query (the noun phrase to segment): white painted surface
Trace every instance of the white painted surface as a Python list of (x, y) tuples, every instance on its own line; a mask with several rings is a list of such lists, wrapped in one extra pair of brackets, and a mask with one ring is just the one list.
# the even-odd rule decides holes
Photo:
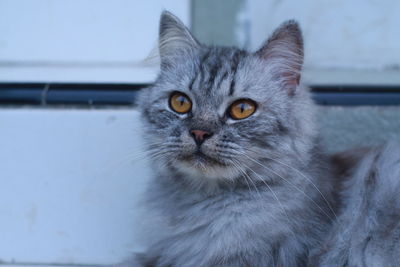
[(167, 9), (179, 16), (185, 23), (189, 23), (189, 0), (163, 0), (143, 1), (121, 0), (71, 0), (65, 1), (43, 0), (0, 0), (0, 81), (39, 81), (122, 82), (150, 82), (155, 78), (156, 68), (143, 68), (142, 60), (146, 58), (157, 43), (159, 17), (162, 10)]
[(289, 19), (296, 19), (302, 26), (305, 43), (305, 64), (308, 80), (314, 83), (320, 83), (336, 81), (336, 84), (350, 83), (367, 84), (400, 84), (400, 0), (338, 0), (334, 1), (326, 0), (305, 0), (301, 1), (285, 0), (277, 1), (249, 0), (246, 2), (250, 24), (250, 43), (252, 49), (257, 49), (272, 31), (282, 22)]
[(140, 156), (141, 140), (139, 136), (140, 128), (137, 111), (130, 109), (82, 110), (47, 109), (0, 109), (1, 136), (0, 144), (0, 262), (60, 263), (75, 264), (108, 264), (117, 262), (130, 255), (132, 251), (143, 250), (139, 241), (142, 222), (140, 196), (144, 189), (150, 169), (144, 160), (134, 159)]

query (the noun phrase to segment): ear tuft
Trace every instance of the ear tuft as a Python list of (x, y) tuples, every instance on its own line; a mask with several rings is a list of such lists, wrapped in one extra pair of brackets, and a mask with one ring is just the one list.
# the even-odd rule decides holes
[(290, 94), (293, 94), (300, 81), (301, 70), (304, 56), (303, 47), (303, 40), (300, 28), (297, 22), (293, 20), (289, 20), (280, 25), (265, 43), (256, 53), (258, 55), (263, 59), (270, 63), (277, 78), (281, 79), (288, 89)]
[(159, 30), (159, 52), (161, 59), (162, 64), (172, 58), (174, 58), (177, 56), (181, 56), (196, 49), (200, 46), (199, 42), (193, 36), (188, 29), (176, 16), (171, 13), (167, 11), (163, 11), (161, 15)]

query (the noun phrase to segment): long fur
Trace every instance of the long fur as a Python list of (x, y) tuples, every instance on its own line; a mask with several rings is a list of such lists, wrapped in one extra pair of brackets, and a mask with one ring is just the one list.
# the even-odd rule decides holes
[(323, 246), (316, 250), (313, 260), (313, 265), (320, 266), (400, 266), (400, 158), (400, 144), (393, 141), (388, 143), (382, 148), (373, 150), (368, 153), (356, 168), (354, 175), (345, 182), (341, 196), (344, 207), (336, 223), (327, 236)]
[[(154, 162), (154, 179), (149, 186), (147, 203), (150, 210), (158, 210), (165, 219), (168, 235), (150, 246), (146, 254), (140, 258), (144, 266), (305, 266), (310, 248), (316, 246), (330, 223), (334, 219), (333, 200), (331, 194), (329, 170), (323, 155), (319, 153), (316, 131), (313, 123), (314, 108), (306, 88), (297, 84), (302, 56), (301, 33), (295, 21), (284, 24), (256, 54), (229, 47), (211, 47), (200, 45), (178, 19), (165, 11), (161, 18), (160, 39), (161, 72), (155, 84), (143, 91), (139, 102), (141, 107), (149, 153)], [(242, 98), (250, 98), (257, 103), (257, 111), (249, 118), (239, 121), (229, 118), (227, 111), (233, 100)], [(191, 98), (193, 107), (191, 113), (182, 115), (175, 113), (168, 105), (169, 96), (175, 91), (181, 91)], [(214, 135), (200, 146), (202, 151), (219, 163), (204, 161), (193, 157), (197, 146), (189, 133), (189, 129), (205, 129)], [(286, 82), (293, 76), (291, 83)]]
[[(395, 264), (398, 258), (388, 255), (399, 250), (397, 245), (399, 210), (398, 199), (399, 157), (396, 153), (397, 146), (390, 144), (381, 151), (370, 152), (363, 161), (363, 152), (345, 169), (333, 170), (328, 158), (319, 147), (318, 135), (314, 123), (314, 108), (307, 89), (299, 83), (303, 54), (303, 44), (300, 29), (296, 22), (290, 21), (279, 27), (259, 50), (253, 53), (230, 47), (212, 47), (200, 44), (177, 18), (168, 12), (163, 12), (160, 25), (160, 43), (161, 71), (154, 85), (144, 90), (139, 100), (148, 152), (153, 161), (154, 176), (147, 193), (148, 210), (157, 212), (163, 219), (166, 231), (148, 250), (126, 266), (239, 266), (339, 266), (359, 266), (363, 262)], [(255, 113), (246, 119), (236, 120), (229, 117), (229, 106), (237, 99), (250, 99), (258, 104)], [(169, 97), (176, 91), (186, 94), (193, 104), (189, 113), (182, 114), (175, 113), (169, 105)], [(212, 134), (200, 147), (190, 135), (190, 129), (200, 129)], [(332, 179), (334, 175), (347, 177), (343, 195), (337, 196), (334, 191), (344, 188)], [(352, 179), (353, 167), (361, 159), (361, 165)], [(345, 205), (337, 221), (338, 204)]]

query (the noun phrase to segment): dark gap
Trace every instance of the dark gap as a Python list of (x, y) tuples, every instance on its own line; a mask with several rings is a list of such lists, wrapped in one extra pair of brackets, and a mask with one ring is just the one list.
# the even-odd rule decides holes
[[(83, 105), (96, 106), (111, 105), (124, 106), (134, 104), (139, 91), (150, 84), (111, 84), (79, 83), (0, 83), (0, 104), (8, 105), (12, 104), (49, 105)], [(361, 86), (338, 85), (334, 86), (320, 85), (312, 85), (311, 90), (312, 96), (316, 103), (320, 105), (400, 105), (400, 86)]]
[(139, 90), (147, 86), (146, 84), (88, 84), (52, 83), (48, 84), (42, 83), (29, 84), (21, 83), (0, 83), (0, 104), (22, 104), (55, 105), (65, 104), (78, 105), (133, 105)]
[(368, 85), (364, 86), (360, 85), (338, 85), (334, 86), (320, 85), (313, 85), (311, 88), (312, 96), (315, 102), (321, 105), (343, 105), (347, 106), (368, 105), (400, 105), (400, 86), (374, 86)]
[(370, 93), (368, 92), (382, 93), (386, 92), (391, 93), (396, 92), (400, 92), (400, 85), (398, 86), (387, 86), (357, 85), (312, 85), (311, 87), (311, 91), (313, 92), (330, 93), (337, 93), (341, 92), (348, 93), (356, 92), (361, 93)]

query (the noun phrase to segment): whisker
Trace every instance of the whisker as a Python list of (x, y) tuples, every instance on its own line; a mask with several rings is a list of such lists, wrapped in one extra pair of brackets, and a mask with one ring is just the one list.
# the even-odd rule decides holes
[(298, 191), (301, 193), (308, 199), (317, 207), (332, 221), (333, 221), (333, 218), (328, 215), (314, 200), (303, 191), (297, 187), (297, 186), (287, 179), (283, 177), (271, 169), (256, 160), (253, 159), (247, 155), (243, 153), (242, 155), (243, 155), (252, 161), (256, 163), (261, 166), (270, 171), (285, 181), (291, 185)]
[[(281, 202), (276, 194), (267, 182), (261, 177), (253, 170), (247, 166), (244, 167), (246, 167), (253, 173), (265, 184), (276, 200), (281, 209), (284, 213), (286, 217), (288, 223), (290, 222), (288, 214), (286, 210), (283, 206), (282, 202)], [(295, 236), (295, 234), (291, 229), (292, 234)], [(249, 176), (248, 176), (251, 182), (252, 180), (250, 176)], [(253, 181), (252, 183), (254, 184)], [(261, 194), (260, 197), (261, 199)]]
[[(247, 185), (250, 192), (251, 192), (250, 184), (248, 183), (247, 176), (245, 172), (239, 168), (239, 166), (235, 163), (233, 163), (233, 166), (239, 170), (239, 172), (243, 174), (245, 179), (245, 181)], [(256, 187), (255, 186), (254, 184), (254, 188), (257, 190), (258, 194), (259, 194), (259, 193)]]
[(236, 165), (238, 169), (244, 176), (246, 181), (247, 181), (247, 179), (251, 182), (254, 188), (259, 196), (259, 198), (262, 198), (260, 193), (257, 187), (253, 181), (252, 181), (251, 177), (247, 174), (244, 169), (240, 167), (240, 162), (236, 161)]
[[(327, 205), (330, 210), (337, 220), (337, 216), (335, 212), (329, 202), (324, 195), (311, 179), (307, 177), (299, 170), (285, 163), (273, 158), (262, 156), (269, 160), (275, 161), (276, 162), (293, 170), (300, 174), (303, 178), (307, 180), (318, 192), (320, 194), (324, 201)], [(258, 152), (254, 151), (248, 150), (251, 152), (257, 153)], [(247, 156), (246, 154), (245, 156)]]

